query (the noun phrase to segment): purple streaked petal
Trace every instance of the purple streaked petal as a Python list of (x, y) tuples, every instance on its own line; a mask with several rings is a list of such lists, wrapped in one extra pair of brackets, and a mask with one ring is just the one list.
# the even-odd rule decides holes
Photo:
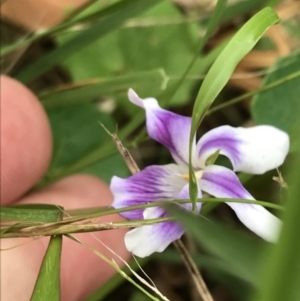
[(235, 173), (229, 169), (221, 166), (213, 165), (209, 165), (211, 166), (206, 167), (203, 174), (201, 179), (199, 181), (199, 185), (202, 190), (212, 195), (217, 197), (228, 198), (234, 198), (253, 199), (249, 192), (243, 187)]
[[(153, 225), (142, 226), (138, 228), (133, 229), (126, 233), (125, 238), (125, 243), (127, 250), (131, 252), (135, 255), (142, 258), (150, 255), (155, 252), (163, 252), (167, 247), (170, 243), (180, 238), (183, 234), (185, 230), (179, 223), (174, 221), (165, 222)], [(164, 208), (157, 207), (153, 207), (145, 209), (144, 214), (145, 219), (166, 217), (167, 213)]]
[(165, 146), (169, 149), (175, 161), (179, 164), (188, 165), (188, 156), (189, 138), (191, 126), (191, 118), (179, 115), (161, 108), (156, 99), (152, 98), (141, 99), (132, 89), (129, 89), (128, 94), (129, 100), (133, 103), (145, 109), (146, 113), (146, 123), (148, 135)]
[[(170, 165), (158, 166), (150, 166), (139, 172), (125, 179), (114, 176), (112, 179), (110, 187), (114, 197), (114, 200), (112, 206), (115, 208), (121, 208), (131, 206), (144, 204), (155, 201), (162, 200), (168, 200), (176, 198), (186, 183), (182, 175), (188, 171), (185, 167), (174, 164), (168, 164)], [(144, 209), (140, 209), (121, 213), (121, 215), (127, 219), (132, 220), (143, 219), (143, 213)]]
[[(221, 166), (211, 165), (206, 168), (200, 181), (199, 184), (202, 190), (216, 197), (223, 198), (240, 198), (254, 200), (250, 193), (243, 187), (235, 173), (227, 168)], [(281, 224), (280, 220), (263, 207), (259, 205), (240, 203), (229, 203), (228, 204), (235, 212), (240, 221), (248, 228), (259, 236), (268, 241), (273, 242), (277, 239)]]
[(250, 128), (235, 128), (228, 126), (222, 126), (212, 130), (205, 134), (199, 141), (197, 145), (198, 162), (199, 166), (203, 168), (208, 157), (218, 150), (220, 150), (220, 154), (227, 156), (230, 160), (235, 171), (241, 171), (253, 174), (262, 174), (269, 170), (276, 168), (282, 164), (289, 150), (289, 138), (286, 133), (272, 126), (263, 125)]

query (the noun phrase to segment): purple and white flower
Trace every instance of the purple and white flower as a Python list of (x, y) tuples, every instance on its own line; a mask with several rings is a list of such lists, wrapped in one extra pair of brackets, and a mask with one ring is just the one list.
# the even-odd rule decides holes
[[(206, 133), (197, 143), (194, 141), (192, 151), (194, 169), (198, 185), (198, 197), (201, 199), (203, 191), (215, 197), (226, 198), (238, 198), (254, 200), (250, 193), (243, 187), (235, 173), (239, 171), (254, 174), (262, 174), (281, 165), (284, 161), (289, 149), (289, 138), (286, 133), (272, 126), (263, 125), (250, 128), (235, 128), (228, 126), (221, 126)], [(176, 163), (162, 166), (152, 165), (126, 179), (113, 176), (111, 183), (111, 190), (114, 196), (113, 207), (118, 208), (144, 204), (160, 200), (189, 199), (188, 168), (188, 157), (189, 137), (191, 126), (191, 118), (179, 115), (161, 108), (156, 99), (152, 98), (141, 99), (131, 88), (127, 94), (131, 102), (143, 108), (146, 113), (146, 123), (148, 135), (168, 148)], [(130, 230), (125, 237), (125, 243), (128, 250), (140, 257), (145, 257), (155, 252), (162, 252), (173, 241), (180, 238), (184, 232), (184, 228), (178, 222), (170, 221), (152, 225), (143, 226)], [(271, 242), (276, 241), (281, 221), (260, 205), (241, 203), (227, 203), (235, 212), (240, 221), (253, 232), (264, 239)], [(130, 220), (136, 220), (166, 217), (167, 213), (162, 207), (154, 207), (121, 213), (122, 216)], [(224, 167), (215, 165), (207, 165), (207, 159), (217, 152), (229, 158), (232, 164), (234, 171)], [(191, 209), (191, 204), (182, 205), (187, 209)], [(197, 210), (201, 209), (202, 204), (198, 203)]]

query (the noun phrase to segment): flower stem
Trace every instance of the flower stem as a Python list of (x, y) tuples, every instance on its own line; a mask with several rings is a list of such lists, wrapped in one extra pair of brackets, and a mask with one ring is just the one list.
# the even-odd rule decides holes
[(180, 239), (173, 242), (174, 245), (180, 254), (186, 267), (190, 274), (195, 286), (198, 293), (203, 301), (214, 301), (214, 300), (209, 291), (197, 267), (189, 253), (187, 249), (181, 240)]

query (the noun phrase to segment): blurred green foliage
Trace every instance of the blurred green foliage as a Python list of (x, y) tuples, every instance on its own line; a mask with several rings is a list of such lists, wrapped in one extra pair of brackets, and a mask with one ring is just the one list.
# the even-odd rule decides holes
[[(300, 105), (299, 101), (300, 89), (300, 78), (299, 76), (294, 79), (255, 96), (252, 102), (252, 115), (256, 124), (268, 124), (273, 125), (289, 133), (291, 141), (291, 146), (290, 150), (293, 151), (298, 150), (300, 146), (300, 134), (299, 136), (300, 121), (299, 117), (300, 113)], [(298, 51), (286, 57), (279, 59), (269, 70), (263, 81), (262, 86), (270, 84), (277, 80), (283, 79), (292, 74), (300, 72), (300, 52)]]

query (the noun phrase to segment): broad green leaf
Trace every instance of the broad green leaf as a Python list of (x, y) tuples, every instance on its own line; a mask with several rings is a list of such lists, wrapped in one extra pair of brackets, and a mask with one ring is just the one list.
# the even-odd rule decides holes
[(107, 34), (121, 25), (126, 20), (130, 17), (137, 15), (145, 10), (158, 3), (161, 0), (154, 0), (150, 1), (146, 0), (125, 0), (115, 4), (119, 9), (104, 17), (92, 24), (91, 27), (86, 30), (67, 43), (55, 49), (42, 57), (18, 73), (16, 77), (21, 81), (27, 83), (34, 79), (39, 75), (48, 70), (52, 67), (74, 54), (78, 51)]
[[(120, 155), (116, 156), (116, 152), (110, 151), (115, 155), (113, 160), (106, 156), (107, 161), (101, 162), (97, 159), (101, 157), (101, 146), (111, 142), (111, 138), (101, 127), (100, 122), (113, 133), (115, 126), (110, 116), (96, 109), (96, 107), (90, 104), (82, 104), (67, 107), (47, 110), (52, 129), (54, 140), (54, 149), (52, 163), (46, 175), (37, 187), (40, 188), (62, 177), (74, 172), (86, 171), (99, 176), (103, 176), (107, 181), (112, 177), (117, 168), (121, 174), (126, 175), (127, 168)], [(88, 165), (84, 165), (79, 169), (66, 173), (65, 170), (71, 169), (78, 161), (99, 149), (98, 157)], [(110, 163), (110, 168), (105, 167)]]
[(300, 300), (300, 293), (299, 289), (300, 277), (300, 237), (299, 233), (300, 225), (300, 188), (299, 184), (300, 172), (300, 153), (297, 152), (293, 166), (293, 170), (289, 179), (289, 195), (286, 206), (286, 211), (283, 216), (283, 224), (281, 234), (277, 245), (273, 247), (267, 259), (264, 272), (260, 280), (260, 290), (257, 295), (253, 300), (262, 301), (296, 301)]
[(262, 88), (279, 80), (283, 80), (287, 77), (298, 72), (299, 76), (278, 86), (275, 86), (268, 90), (255, 96), (252, 101), (251, 108), (252, 115), (256, 124), (267, 124), (272, 125), (285, 131), (289, 134), (291, 142), (291, 146), (290, 150), (293, 151), (299, 149), (300, 143), (300, 131), (299, 133), (300, 123), (299, 117), (300, 113), (300, 72), (299, 68), (300, 64), (300, 52), (298, 51), (286, 57), (279, 59), (269, 70), (262, 84)]
[(203, 248), (221, 259), (233, 269), (236, 275), (240, 275), (241, 278), (249, 282), (249, 283), (257, 285), (258, 281), (257, 277), (260, 267), (265, 244), (257, 239), (252, 239), (239, 231), (231, 229), (226, 226), (215, 222), (209, 221), (201, 216), (181, 210), (176, 207), (169, 207), (171, 213), (184, 225), (187, 230)]
[(253, 48), (260, 38), (269, 27), (280, 21), (276, 13), (270, 8), (265, 8), (252, 17), (248, 22), (244, 24), (240, 30), (235, 34), (225, 47), (208, 72), (201, 86), (194, 104), (192, 119), (192, 123), (190, 135), (189, 169), (190, 179), (190, 194), (194, 206), (197, 196), (197, 188), (196, 181), (191, 162), (192, 144), (194, 136), (206, 112), (217, 96), (227, 83), (237, 65), (249, 51)]
[(53, 205), (43, 204), (25, 204), (23, 205), (17, 205), (13, 206), (1, 207), (0, 214), (1, 220), (12, 220), (16, 221), (37, 222), (47, 222), (56, 221), (62, 212), (61, 208)]
[(55, 144), (54, 161), (51, 167), (57, 166), (61, 167), (69, 165), (88, 152), (110, 139), (110, 138), (105, 132), (99, 123), (100, 122), (106, 126), (109, 130), (114, 131), (114, 124), (111, 118), (106, 114), (96, 109), (93, 105), (87, 104), (80, 105), (75, 105), (70, 107), (47, 110), (52, 129), (53, 135), (55, 138)]
[(92, 175), (94, 175), (100, 178), (108, 183), (110, 183), (112, 176), (116, 175), (119, 177), (125, 178), (129, 176), (129, 171), (124, 162), (124, 160), (116, 150), (117, 153), (109, 157), (104, 159), (93, 165), (84, 169), (83, 168), (83, 172), (88, 173)]
[[(138, 74), (142, 74), (146, 70), (163, 69), (169, 78), (161, 85), (156, 85), (152, 86), (148, 85), (140, 86), (141, 77), (137, 82), (131, 82), (131, 87), (146, 96), (150, 96), (154, 97), (158, 96), (167, 85), (177, 85), (180, 75), (197, 51), (199, 26), (196, 22), (192, 23), (187, 21), (183, 14), (170, 2), (166, 1), (161, 1), (163, 2), (143, 14), (137, 19), (130, 20), (126, 27), (122, 27), (83, 49), (79, 51), (73, 56), (63, 61), (63, 65), (69, 72), (75, 82), (88, 80), (91, 78), (123, 76)], [(199, 82), (199, 79), (193, 79), (185, 82), (180, 89), (179, 94), (175, 101), (177, 104), (186, 100), (190, 90)], [(58, 37), (58, 42), (64, 45), (81, 34), (75, 31), (65, 33)], [(197, 54), (199, 58), (196, 63), (197, 67), (193, 68), (197, 76), (201, 67), (204, 63), (201, 54)], [(128, 110), (128, 106), (121, 103), (119, 104), (129, 113), (133, 110)], [(174, 18), (178, 19), (180, 22), (174, 22)], [(162, 77), (158, 75), (158, 82)]]

